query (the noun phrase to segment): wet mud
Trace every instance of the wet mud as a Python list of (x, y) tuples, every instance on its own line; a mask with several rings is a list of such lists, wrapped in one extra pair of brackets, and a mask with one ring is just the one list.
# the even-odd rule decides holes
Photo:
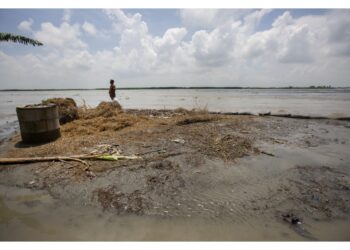
[[(349, 240), (350, 178), (349, 161), (350, 135), (347, 121), (300, 119), (273, 117), (237, 117), (217, 116), (190, 120), (188, 114), (142, 113), (142, 127), (136, 122), (122, 130), (102, 132), (91, 141), (87, 136), (85, 143), (75, 149), (80, 153), (102, 150), (127, 154), (138, 154), (142, 159), (112, 162), (90, 161), (88, 167), (78, 162), (53, 162), (3, 166), (0, 170), (1, 215), (0, 226), (0, 239), (5, 240), (37, 239), (130, 240)], [(47, 155), (49, 151), (62, 154), (64, 138), (58, 142), (33, 148), (13, 148), (18, 139), (14, 137), (3, 154), (8, 156), (25, 155)], [(50, 210), (52, 218), (48, 223), (45, 219)], [(120, 228), (113, 233), (107, 230), (116, 227)], [(62, 224), (69, 228), (64, 233)], [(85, 215), (90, 221), (81, 221)], [(31, 218), (38, 224), (30, 223)]]

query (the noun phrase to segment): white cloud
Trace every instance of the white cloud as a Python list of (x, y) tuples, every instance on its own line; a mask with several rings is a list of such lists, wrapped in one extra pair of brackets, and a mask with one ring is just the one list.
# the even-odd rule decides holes
[(311, 30), (307, 23), (297, 23), (292, 17), (289, 12), (285, 12), (273, 22), (271, 29), (261, 32), (257, 32), (250, 35), (243, 46), (243, 56), (246, 56), (248, 59), (260, 57), (264, 57), (264, 61), (268, 57), (276, 60), (281, 63), (307, 63), (312, 61), (314, 56), (315, 51), (312, 47), (313, 44), (317, 42), (314, 31)]
[(21, 22), (18, 26), (19, 31), (20, 30), (29, 32), (33, 30), (32, 29), (31, 27), (33, 23), (34, 22), (32, 18), (29, 18), (29, 20), (25, 20)]
[(62, 21), (67, 22), (69, 22), (71, 18), (72, 12), (72, 10), (70, 9), (65, 9), (63, 12), (63, 14)]
[(236, 39), (236, 35), (239, 26), (239, 22), (225, 25), (215, 29), (211, 32), (209, 32), (202, 30), (195, 32), (192, 37), (191, 44), (193, 48), (193, 55), (196, 60), (198, 64), (206, 66), (214, 67), (218, 67), (222, 65), (231, 61), (233, 53), (235, 48)]
[(51, 22), (41, 23), (41, 29), (38, 31), (34, 31), (34, 38), (40, 41), (46, 46), (50, 46), (55, 47), (62, 49), (72, 48), (77, 49), (83, 49), (87, 48), (87, 44), (80, 39), (81, 32), (80, 31), (80, 26), (77, 24), (71, 25), (67, 22), (63, 22), (59, 27), (54, 26)]
[(277, 51), (277, 58), (280, 62), (287, 63), (297, 63), (308, 62), (312, 61), (312, 53), (311, 48), (312, 44), (311, 40), (313, 40), (306, 24), (302, 26), (290, 27), (289, 29), (285, 29), (284, 32), (280, 31), (281, 37), (279, 41), (279, 47)]
[(96, 35), (97, 32), (95, 27), (94, 25), (90, 23), (85, 21), (83, 25), (82, 24), (82, 28), (87, 34), (92, 35)]
[(287, 12), (284, 12), (281, 16), (277, 17), (275, 21), (272, 24), (273, 27), (283, 27), (293, 24), (294, 21), (289, 11), (285, 11)]
[(192, 29), (202, 29), (209, 30), (217, 27), (217, 26), (229, 21), (233, 22), (242, 18), (246, 14), (252, 11), (248, 9), (184, 9), (180, 11), (180, 16), (182, 21), (184, 25)]
[(164, 34), (162, 38), (155, 38), (155, 42), (158, 47), (172, 47), (178, 45), (183, 39), (187, 33), (187, 32), (186, 28), (182, 27), (183, 28), (171, 28), (167, 30)]
[[(92, 52), (81, 35), (82, 31), (92, 35), (99, 33), (93, 23), (74, 24), (64, 21), (58, 26), (48, 22), (41, 24), (40, 29), (33, 31), (33, 37), (45, 43), (42, 51), (39, 55), (34, 51), (30, 54), (13, 56), (0, 51), (0, 73), (5, 82), (27, 83), (29, 87), (63, 87), (70, 88), (74, 82), (74, 87), (100, 87), (104, 79), (115, 78), (122, 81), (127, 87), (133, 84), (144, 85), (231, 85), (238, 86), (247, 85), (262, 86), (304, 84), (308, 85), (317, 82), (348, 85), (350, 61), (350, 15), (348, 10), (332, 10), (323, 15), (305, 16), (296, 18), (289, 12), (285, 12), (276, 18), (266, 30), (258, 31), (259, 24), (271, 10), (212, 10), (208, 11), (196, 10), (185, 10), (180, 12), (184, 27), (170, 27), (160, 36), (153, 36), (141, 14), (127, 14), (121, 10), (104, 10), (110, 21), (114, 31), (109, 34), (115, 37), (115, 45), (113, 49), (105, 49)], [(41, 86), (41, 82), (48, 82), (53, 86)]]

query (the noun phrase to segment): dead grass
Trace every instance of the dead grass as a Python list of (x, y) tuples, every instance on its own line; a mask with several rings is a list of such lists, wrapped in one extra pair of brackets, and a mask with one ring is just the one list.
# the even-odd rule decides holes
[(51, 98), (42, 101), (42, 104), (46, 105), (49, 104), (56, 104), (58, 108), (59, 117), (60, 125), (70, 122), (79, 118), (78, 112), (78, 108), (75, 102), (72, 98)]
[[(184, 146), (198, 150), (198, 152), (206, 156), (223, 159), (229, 161), (243, 156), (253, 149), (253, 139), (249, 138), (247, 135), (243, 136), (236, 133), (244, 128), (250, 118), (246, 116), (237, 116), (231, 117), (215, 114), (209, 114), (207, 110), (188, 110), (184, 109), (170, 110), (141, 110), (123, 111), (118, 103), (114, 102), (107, 103), (103, 102), (94, 109), (79, 109), (79, 119), (61, 126), (62, 137), (55, 141), (50, 143), (33, 147), (15, 148), (7, 153), (9, 157), (68, 155), (84, 153), (102, 143), (117, 143), (121, 145), (123, 149), (131, 149), (131, 153), (137, 154), (144, 151), (143, 145), (156, 149), (164, 147), (164, 142), (170, 142), (175, 138), (183, 138), (185, 142)], [(20, 136), (17, 136), (13, 141), (20, 141)]]
[(145, 118), (141, 116), (137, 116), (130, 114), (124, 113), (121, 106), (116, 100), (112, 102), (101, 102), (96, 108), (90, 109), (80, 109), (79, 111), (80, 119), (73, 122), (64, 126), (62, 126), (61, 131), (67, 133), (71, 136), (79, 136), (90, 135), (106, 131), (117, 131), (127, 127), (131, 126), (140, 121), (144, 120)]
[(80, 109), (80, 116), (84, 119), (89, 119), (99, 117), (111, 117), (116, 116), (121, 113), (123, 113), (123, 111), (121, 105), (116, 101), (112, 101), (114, 102), (101, 102), (96, 108), (90, 109)]
[[(192, 148), (196, 148), (201, 154), (214, 158), (219, 158), (225, 161), (233, 161), (237, 158), (242, 157), (255, 150), (253, 146), (254, 142), (254, 138), (248, 135), (244, 135), (240, 134), (240, 131), (245, 130), (250, 121), (242, 117), (231, 117), (229, 118), (214, 119), (206, 123), (196, 123), (186, 126), (181, 126), (183, 129), (181, 133), (181, 138), (188, 138), (186, 139)], [(220, 127), (218, 123), (221, 123)]]
[(188, 114), (187, 116), (177, 122), (176, 121), (176, 125), (181, 125), (179, 126), (186, 125), (194, 123), (207, 122), (218, 120), (218, 117), (213, 115), (205, 114)]
[(80, 136), (89, 135), (105, 131), (117, 131), (127, 127), (132, 126), (138, 122), (146, 120), (146, 118), (136, 116), (124, 113), (118, 113), (117, 115), (108, 117), (100, 116), (102, 117), (97, 117), (81, 119), (75, 121), (65, 125), (66, 126), (62, 126), (61, 131), (65, 133), (68, 133), (74, 136)]
[(175, 113), (178, 113), (184, 115), (180, 117), (180, 118), (176, 123), (176, 125), (183, 126), (181, 125), (186, 125), (196, 123), (201, 123), (215, 121), (220, 119), (222, 117), (216, 116), (218, 115), (210, 114), (209, 111), (205, 108), (188, 110), (183, 108), (179, 108), (174, 110)]
[(223, 136), (209, 136), (207, 144), (202, 144), (200, 148), (208, 155), (213, 157), (220, 158), (226, 161), (235, 160), (233, 159), (239, 158), (244, 156), (253, 149), (252, 140), (246, 137), (237, 136), (233, 135), (227, 135)]

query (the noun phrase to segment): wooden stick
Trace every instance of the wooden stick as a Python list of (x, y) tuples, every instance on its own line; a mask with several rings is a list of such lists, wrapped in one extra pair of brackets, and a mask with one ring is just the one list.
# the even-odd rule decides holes
[[(21, 158), (0, 158), (0, 165), (11, 164), (33, 163), (36, 162), (57, 161), (77, 161), (86, 165), (88, 165), (84, 160), (89, 160), (87, 159), (94, 160), (103, 160), (103, 158), (100, 158), (104, 155), (74, 155), (72, 156), (62, 156), (42, 157)], [(120, 159), (127, 158), (127, 156), (120, 156)]]
[(27, 163), (37, 162), (56, 161), (78, 161), (82, 163), (83, 161), (81, 160), (86, 159), (90, 159), (95, 157), (97, 156), (88, 156), (80, 155), (76, 155), (74, 156), (61, 156), (45, 157), (41, 157), (21, 158), (0, 158), (0, 164), (8, 164)]

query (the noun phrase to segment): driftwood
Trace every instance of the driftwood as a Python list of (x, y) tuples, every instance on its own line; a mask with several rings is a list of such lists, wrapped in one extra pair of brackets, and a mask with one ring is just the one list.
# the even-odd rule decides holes
[(0, 165), (13, 164), (33, 163), (36, 162), (58, 161), (76, 161), (84, 164), (87, 165), (87, 163), (83, 160), (102, 160), (113, 161), (131, 159), (137, 159), (141, 157), (134, 156), (112, 155), (73, 155), (71, 156), (60, 156), (44, 157), (12, 158), (0, 158)]

